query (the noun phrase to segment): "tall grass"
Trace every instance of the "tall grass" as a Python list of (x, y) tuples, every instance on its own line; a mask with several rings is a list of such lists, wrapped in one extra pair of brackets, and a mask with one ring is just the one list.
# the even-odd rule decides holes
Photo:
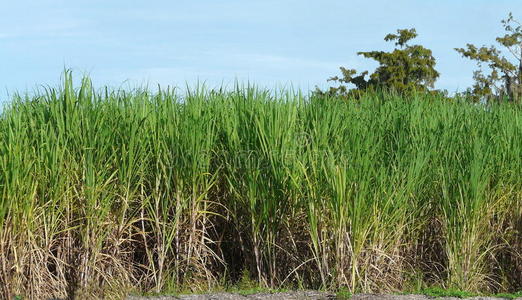
[(87, 77), (74, 89), (70, 72), (65, 72), (63, 86), (32, 97), (15, 96), (0, 116), (0, 282), (2, 296), (23, 295), (31, 298), (54, 297), (121, 297), (127, 292), (166, 292), (184, 289), (201, 290), (236, 282), (247, 270), (261, 285), (315, 288), (347, 288), (353, 292), (382, 292), (436, 286), (486, 292), (522, 290), (522, 111), (516, 106), (502, 105), (485, 108), (423, 95), (405, 99), (392, 94), (369, 94), (356, 101), (312, 98), (288, 91), (271, 92), (243, 86), (230, 91), (212, 91), (201, 87), (181, 93), (175, 90), (95, 91)]

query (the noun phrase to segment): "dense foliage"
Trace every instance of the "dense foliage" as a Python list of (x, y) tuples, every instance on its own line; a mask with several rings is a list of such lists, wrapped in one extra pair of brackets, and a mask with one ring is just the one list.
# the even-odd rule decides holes
[[(439, 74), (435, 69), (436, 61), (432, 55), (432, 51), (420, 45), (409, 45), (408, 42), (418, 36), (415, 29), (399, 29), (396, 34), (389, 34), (383, 39), (386, 41), (394, 41), (397, 48), (390, 52), (380, 51), (358, 52), (358, 54), (376, 61), (379, 63), (379, 67), (366, 79), (369, 71), (365, 71), (356, 76), (358, 70), (352, 69), (340, 68), (343, 77), (334, 76), (328, 80), (340, 83), (338, 87), (331, 87), (326, 93), (331, 96), (345, 96), (352, 97), (368, 90), (392, 90), (404, 95), (411, 94), (417, 92), (424, 92), (432, 88)], [(355, 89), (351, 89), (347, 84), (355, 85)]]
[[(514, 19), (513, 15), (509, 14), (508, 19), (501, 21), (506, 32), (504, 36), (496, 38), (496, 41), (507, 50), (513, 61), (511, 61), (502, 54), (504, 53), (495, 46), (485, 47), (487, 46), (478, 47), (472, 44), (467, 44), (466, 48), (455, 48), (463, 57), (476, 61), (480, 69), (474, 72), (475, 85), (466, 93), (476, 101), (484, 99), (490, 100), (493, 99), (499, 100), (520, 101), (522, 98), (522, 24)], [(487, 70), (489, 74), (483, 74)], [(482, 64), (486, 65), (485, 69)]]
[(201, 88), (177, 95), (172, 90), (148, 91), (94, 91), (86, 78), (79, 89), (74, 89), (68, 75), (62, 88), (28, 98), (18, 98), (6, 107), (0, 119), (0, 286), (4, 296), (18, 294), (33, 298), (76, 296), (80, 298), (96, 295), (113, 299), (128, 291), (149, 291), (166, 292), (181, 289), (205, 289), (237, 280), (245, 269), (262, 285), (325, 288), (345, 287), (351, 291), (390, 291), (436, 286), (474, 291), (513, 291), (522, 289), (522, 110), (508, 105), (481, 107), (459, 102), (445, 102), (422, 93), (403, 99), (387, 94), (365, 94), (363, 101), (329, 101), (323, 98), (304, 99), (298, 94), (241, 88), (231, 92), (212, 92)]
[[(399, 29), (396, 34), (389, 34), (385, 37), (385, 41), (394, 41), (397, 48), (390, 52), (378, 51), (359, 52), (356, 54), (375, 60), (379, 65), (370, 76), (368, 71), (359, 72), (354, 69), (340, 67), (341, 75), (332, 77), (328, 80), (338, 84), (325, 91), (316, 88), (315, 95), (348, 99), (359, 97), (368, 91), (392, 91), (405, 96), (420, 92), (427, 92), (441, 96), (447, 95), (447, 91), (433, 90), (434, 85), (439, 75), (435, 68), (436, 62), (431, 50), (419, 45), (409, 45), (408, 42), (417, 37), (417, 31), (413, 29)], [(505, 49), (499, 49), (494, 46), (487, 46), (478, 47), (472, 44), (467, 44), (466, 48), (455, 48), (463, 57), (476, 61), (479, 68), (473, 75), (475, 82), (473, 86), (460, 95), (467, 99), (476, 102), (488, 102), (492, 100), (518, 102), (522, 99), (522, 24), (510, 13), (507, 19), (501, 21), (506, 34), (495, 39)]]

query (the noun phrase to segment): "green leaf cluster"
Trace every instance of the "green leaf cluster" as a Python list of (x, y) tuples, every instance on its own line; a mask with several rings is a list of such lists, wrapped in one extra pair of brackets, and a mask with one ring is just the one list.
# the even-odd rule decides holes
[[(327, 92), (320, 92), (324, 94), (339, 96), (353, 96), (359, 94), (363, 91), (372, 90), (392, 90), (404, 94), (409, 94), (415, 91), (429, 91), (433, 86), (439, 74), (435, 69), (436, 61), (432, 54), (432, 51), (420, 45), (410, 45), (409, 42), (417, 36), (417, 31), (414, 28), (410, 29), (401, 29), (397, 30), (396, 34), (389, 34), (385, 36), (384, 40), (390, 42), (395, 42), (396, 47), (392, 52), (378, 51), (358, 52), (357, 54), (376, 61), (380, 64), (371, 75), (368, 71), (358, 72), (357, 70), (341, 67), (341, 76), (330, 77), (329, 81), (338, 82), (339, 86), (330, 88)], [(350, 84), (356, 87), (350, 89)]]
[(473, 77), (476, 83), (464, 93), (476, 101), (483, 100), (499, 100), (520, 101), (522, 98), (522, 25), (519, 21), (515, 20), (511, 12), (506, 20), (501, 20), (506, 34), (495, 39), (510, 55), (511, 60), (504, 56), (502, 51), (495, 46), (486, 46), (478, 47), (472, 44), (467, 44), (465, 48), (455, 48), (462, 56), (477, 62), (479, 69), (475, 71)]

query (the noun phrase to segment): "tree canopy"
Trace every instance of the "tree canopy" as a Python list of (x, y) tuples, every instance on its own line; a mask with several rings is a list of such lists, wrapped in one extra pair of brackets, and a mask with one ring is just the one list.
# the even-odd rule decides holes
[[(327, 92), (319, 91), (319, 93), (324, 94), (340, 96), (346, 96), (370, 89), (380, 89), (393, 90), (402, 94), (406, 94), (416, 91), (427, 91), (434, 86), (435, 81), (439, 77), (439, 73), (435, 69), (436, 61), (432, 54), (432, 51), (420, 45), (410, 45), (409, 42), (418, 36), (416, 31), (413, 27), (412, 29), (400, 29), (394, 34), (387, 34), (383, 40), (395, 43), (396, 48), (392, 52), (378, 51), (358, 52), (357, 54), (377, 61), (379, 65), (374, 72), (367, 78), (369, 71), (358, 72), (357, 70), (340, 67), (341, 75), (332, 77), (327, 81), (339, 82), (340, 86), (332, 87)], [(356, 86), (352, 89), (349, 85)]]
[(506, 99), (510, 101), (521, 101), (522, 95), (522, 24), (514, 18), (510, 12), (507, 19), (501, 20), (506, 34), (495, 39), (510, 55), (512, 59), (510, 60), (503, 55), (503, 52), (493, 45), (478, 47), (472, 44), (467, 44), (465, 48), (454, 48), (464, 57), (476, 61), (479, 69), (475, 71), (473, 77), (475, 82), (472, 88), (468, 89), (466, 94), (476, 101), (484, 99), (490, 100), (493, 99), (501, 100)]

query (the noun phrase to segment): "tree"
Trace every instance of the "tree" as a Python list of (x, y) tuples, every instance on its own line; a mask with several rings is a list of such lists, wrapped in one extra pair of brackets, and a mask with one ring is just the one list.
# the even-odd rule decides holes
[(522, 97), (522, 27), (520, 22), (514, 19), (510, 12), (507, 19), (501, 21), (506, 32), (504, 36), (496, 38), (496, 41), (508, 51), (514, 59), (512, 62), (502, 55), (502, 51), (498, 49), (493, 45), (489, 47), (483, 46), (479, 48), (472, 44), (467, 44), (465, 48), (454, 48), (464, 57), (476, 61), (479, 68), (474, 74), (475, 84), (465, 93), (477, 101), (484, 99), (490, 100), (494, 99), (499, 100), (520, 101)]
[[(326, 92), (318, 91), (322, 94), (341, 96), (353, 95), (369, 89), (380, 89), (393, 90), (402, 94), (406, 94), (416, 91), (427, 91), (432, 88), (439, 74), (435, 69), (436, 61), (432, 55), (432, 51), (420, 45), (409, 45), (408, 42), (418, 36), (416, 31), (413, 27), (412, 29), (401, 29), (397, 30), (397, 34), (389, 34), (385, 36), (384, 41), (394, 41), (396, 48), (391, 52), (378, 51), (358, 52), (357, 54), (374, 60), (379, 63), (379, 67), (366, 79), (369, 72), (365, 71), (359, 73), (354, 69), (348, 69), (340, 66), (341, 76), (332, 77), (327, 81), (333, 81), (341, 84), (337, 87), (332, 87)], [(351, 84), (356, 87), (352, 90), (346, 85)]]

